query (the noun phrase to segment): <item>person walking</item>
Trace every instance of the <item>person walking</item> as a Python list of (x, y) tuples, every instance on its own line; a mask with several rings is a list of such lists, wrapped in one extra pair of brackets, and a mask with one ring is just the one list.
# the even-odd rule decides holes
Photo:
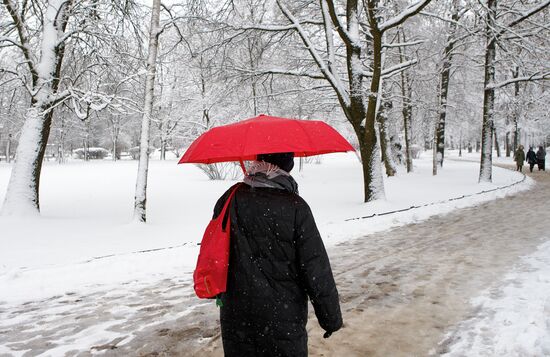
[(530, 172), (533, 172), (534, 165), (537, 163), (537, 158), (536, 154), (533, 149), (533, 147), (530, 147), (526, 155), (526, 159), (529, 165)]
[(543, 147), (544, 146), (539, 146), (536, 156), (538, 168), (539, 172), (541, 170), (545, 171), (545, 160), (546, 152)]
[[(237, 188), (228, 210), (230, 217), (230, 250), (226, 292), (221, 294), (220, 320), (224, 353), (226, 357), (269, 356), (308, 356), (307, 339), (308, 297), (311, 302), (319, 324), (325, 331), (325, 339), (341, 328), (343, 324), (338, 293), (327, 254), (308, 204), (299, 196), (297, 183), (289, 173), (294, 165), (294, 153), (258, 154), (257, 159), (249, 169), (243, 183)], [(214, 209), (214, 217), (218, 217), (233, 187), (220, 197)]]
[(516, 163), (516, 170), (522, 172), (523, 164), (525, 160), (525, 154), (523, 145), (519, 145), (519, 146), (514, 155), (514, 159)]

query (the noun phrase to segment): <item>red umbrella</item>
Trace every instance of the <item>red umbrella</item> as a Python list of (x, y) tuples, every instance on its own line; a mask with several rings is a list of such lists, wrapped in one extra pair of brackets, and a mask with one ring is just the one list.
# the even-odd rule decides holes
[(294, 152), (295, 156), (302, 157), (337, 152), (354, 151), (354, 147), (334, 129), (324, 122), (312, 120), (300, 120), (269, 116), (261, 114), (257, 117), (226, 125), (213, 128), (203, 134), (193, 142), (179, 161), (179, 163), (203, 163), (207, 164), (220, 162), (237, 161), (246, 161), (255, 160), (258, 154), (269, 153), (275, 153)]

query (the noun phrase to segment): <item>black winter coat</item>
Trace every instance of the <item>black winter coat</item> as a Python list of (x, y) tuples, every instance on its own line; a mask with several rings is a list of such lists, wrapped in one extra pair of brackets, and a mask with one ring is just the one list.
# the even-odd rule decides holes
[(526, 155), (526, 160), (527, 160), (529, 164), (536, 163), (537, 161), (537, 157), (534, 151), (533, 150), (529, 150)]
[[(241, 184), (234, 197), (229, 210), (231, 217), (230, 259), (226, 294), (221, 294), (222, 305), (220, 315), (223, 345), (225, 356), (307, 356), (307, 337), (306, 326), (308, 314), (308, 296), (311, 301), (320, 325), (326, 331), (333, 332), (343, 326), (338, 295), (328, 257), (309, 206), (299, 195), (281, 189), (257, 187)], [(218, 200), (214, 212), (214, 217), (218, 216), (231, 189)]]
[(539, 162), (543, 162), (545, 161), (546, 151), (544, 150), (539, 149), (536, 154), (536, 157)]

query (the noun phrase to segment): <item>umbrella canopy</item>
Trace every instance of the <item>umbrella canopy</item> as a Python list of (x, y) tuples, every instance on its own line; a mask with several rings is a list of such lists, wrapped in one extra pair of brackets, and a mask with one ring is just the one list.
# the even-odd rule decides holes
[(193, 142), (179, 161), (179, 163), (203, 163), (207, 164), (220, 162), (237, 161), (248, 161), (255, 160), (258, 154), (292, 152), (298, 157), (302, 157), (337, 152), (355, 151), (351, 144), (329, 125), (321, 121), (291, 119), (263, 115), (231, 124), (213, 128), (203, 134)]

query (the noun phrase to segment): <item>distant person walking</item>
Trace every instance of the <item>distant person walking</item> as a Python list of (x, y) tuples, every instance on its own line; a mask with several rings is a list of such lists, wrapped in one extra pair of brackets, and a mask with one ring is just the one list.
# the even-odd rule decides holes
[(537, 158), (536, 154), (533, 149), (533, 147), (530, 147), (526, 155), (526, 158), (529, 165), (530, 172), (533, 172), (534, 165), (537, 163)]
[(539, 148), (536, 154), (536, 157), (539, 171), (541, 170), (545, 171), (545, 160), (546, 152), (542, 146), (539, 146)]
[(517, 166), (516, 165), (516, 170), (522, 172), (523, 164), (525, 160), (525, 154), (523, 145), (519, 145), (519, 146), (515, 153), (514, 158), (515, 161)]

